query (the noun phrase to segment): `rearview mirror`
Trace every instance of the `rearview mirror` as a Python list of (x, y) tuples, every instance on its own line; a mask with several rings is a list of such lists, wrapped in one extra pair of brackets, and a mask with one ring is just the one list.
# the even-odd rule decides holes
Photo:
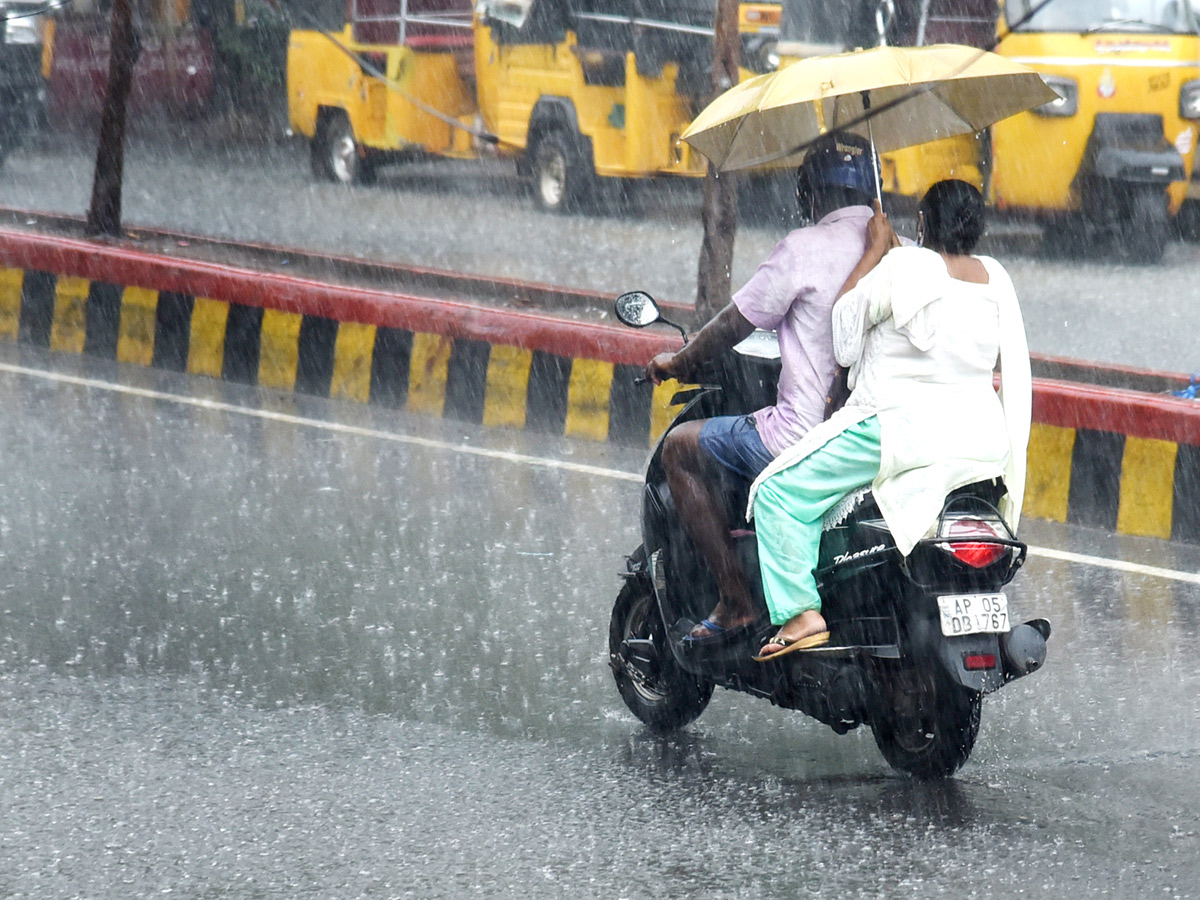
[(619, 321), (630, 327), (641, 328), (657, 322), (661, 322), (674, 328), (680, 332), (684, 344), (688, 344), (688, 337), (684, 328), (678, 324), (663, 317), (661, 311), (653, 297), (644, 291), (631, 291), (619, 295), (615, 301), (615, 311)]
[(615, 311), (619, 321), (628, 326), (638, 328), (644, 327), (660, 320), (661, 314), (658, 306), (652, 296), (643, 291), (631, 291), (619, 295), (615, 301)]

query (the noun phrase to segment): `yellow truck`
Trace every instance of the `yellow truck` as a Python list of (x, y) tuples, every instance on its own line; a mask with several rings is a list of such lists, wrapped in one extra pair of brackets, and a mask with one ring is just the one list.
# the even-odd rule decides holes
[(713, 0), (584, 0), (569, 4), (556, 0), (486, 0), (473, 8), (468, 0), (350, 0), (349, 20), (341, 32), (295, 31), (290, 36), (287, 69), (289, 117), (293, 131), (309, 139), (315, 173), (345, 183), (371, 179), (378, 164), (424, 154), (466, 159), (488, 151), (515, 159), (520, 172), (531, 181), (536, 202), (547, 210), (558, 211), (585, 204), (593, 195), (597, 177), (641, 178), (662, 175), (702, 176), (706, 163), (678, 137), (711, 93)]
[(785, 59), (802, 54), (817, 37), (840, 50), (877, 43), (881, 36), (892, 44), (911, 45), (952, 42), (988, 48), (1033, 67), (1060, 96), (1056, 102), (999, 122), (980, 135), (953, 138), (886, 155), (883, 160), (884, 190), (914, 198), (940, 178), (956, 177), (976, 183), (996, 209), (1044, 223), (1047, 240), (1065, 246), (1101, 234), (1112, 236), (1124, 257), (1141, 262), (1158, 261), (1168, 240), (1170, 219), (1181, 207), (1192, 171), (1200, 112), (1200, 39), (1191, 0), (1055, 0), (1039, 8), (1037, 0), (900, 0), (876, 6), (877, 15), (862, 14), (856, 21), (819, 19), (826, 5), (812, 0), (784, 0), (780, 54)]

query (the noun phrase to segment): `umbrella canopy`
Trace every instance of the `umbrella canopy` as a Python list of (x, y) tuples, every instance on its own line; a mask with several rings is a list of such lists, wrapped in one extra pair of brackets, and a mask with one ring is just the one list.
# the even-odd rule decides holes
[[(714, 99), (681, 136), (722, 170), (800, 164), (807, 145), (822, 134), (837, 131), (855, 133), (873, 141), (879, 151), (894, 150), (942, 138), (979, 131), (997, 121), (1048, 102), (1058, 97), (1034, 70), (999, 55), (963, 45), (945, 44), (912, 48), (884, 47), (805, 59), (780, 70), (744, 81)], [(865, 122), (866, 109), (882, 110)]]

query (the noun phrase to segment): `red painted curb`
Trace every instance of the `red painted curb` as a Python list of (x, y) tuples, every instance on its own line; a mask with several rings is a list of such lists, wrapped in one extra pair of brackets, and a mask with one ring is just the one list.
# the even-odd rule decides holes
[(1039, 379), (1034, 379), (1033, 421), (1061, 427), (1119, 433), (1134, 437), (1164, 440), (1183, 444), (1200, 445), (1200, 402), (1168, 396)]
[(1152, 380), (1167, 382), (1174, 384), (1187, 383), (1188, 375), (1183, 373), (1141, 368), (1121, 364), (1089, 361), (1076, 358), (1038, 354), (1031, 354), (1031, 358), (1048, 367), (1053, 366), (1070, 371), (1087, 371), (1099, 374), (1114, 381), (1123, 378), (1127, 379)]
[(375, 325), (540, 350), (567, 357), (600, 359), (619, 364), (643, 365), (658, 352), (678, 345), (678, 339), (660, 332), (636, 332), (620, 326), (611, 326), (355, 287), (335, 285), (292, 276), (258, 272), (208, 262), (173, 259), (114, 245), (0, 229), (0, 263), (15, 268), (70, 274), (96, 281), (213, 298), (245, 305)]
[[(394, 277), (397, 283), (414, 282), (419, 286), (406, 289), (419, 291), (427, 284), (473, 296), (483, 293), (490, 299), (537, 305), (551, 297), (567, 307), (597, 305), (608, 308), (615, 296), (611, 293), (492, 275), (476, 275), (431, 267), (389, 262), (304, 249), (299, 247), (200, 235), (166, 229), (131, 226), (125, 233), (135, 244), (129, 248), (151, 256), (163, 256), (163, 251), (136, 245), (144, 238), (172, 241), (183, 247), (228, 249), (237, 252), (248, 251), (276, 259), (287, 258), (302, 262), (328, 264), (341, 270), (353, 272), (365, 270), (375, 274), (385, 273)], [(38, 225), (73, 229), (74, 234), (82, 234), (85, 222), (82, 217), (0, 206), (0, 217), (25, 218), (36, 234)], [(694, 311), (692, 306), (659, 299), (659, 304), (669, 315), (686, 323)], [(19, 228), (13, 233), (26, 235), (32, 233), (30, 228)], [(9, 234), (9, 230), (0, 224), (0, 233)], [(196, 258), (189, 253), (183, 256), (189, 260)]]

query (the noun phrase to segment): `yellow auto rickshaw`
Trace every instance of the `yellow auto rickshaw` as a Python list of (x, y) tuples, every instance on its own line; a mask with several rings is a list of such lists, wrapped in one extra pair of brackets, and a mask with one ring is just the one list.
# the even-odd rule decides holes
[[(314, 173), (345, 184), (372, 179), (378, 165), (428, 155), (466, 159), (484, 154), (512, 158), (533, 189), (534, 202), (550, 212), (585, 206), (599, 192), (599, 178), (646, 179), (662, 176), (703, 177), (706, 162), (678, 138), (712, 91), (713, 3), (706, 0), (479, 0), (348, 0), (348, 21), (339, 33), (299, 29), (290, 34), (287, 67), (289, 121), (293, 131), (309, 140)], [(743, 53), (749, 64), (761, 59), (772, 42), (772, 3), (760, 2), (744, 10)]]
[(1168, 239), (1170, 220), (1184, 200), (1192, 170), (1200, 111), (1200, 38), (1193, 0), (1054, 0), (1041, 6), (1036, 0), (885, 0), (849, 16), (850, 5), (785, 0), (779, 55), (807, 44), (827, 50), (842, 28), (841, 50), (882, 40), (899, 46), (959, 42), (989, 49), (1030, 66), (1059, 94), (1059, 100), (1002, 121), (978, 135), (947, 139), (886, 155), (883, 161), (884, 191), (914, 198), (941, 178), (958, 177), (979, 185), (994, 208), (1044, 223), (1047, 240), (1060, 245), (1105, 234), (1116, 238), (1116, 246), (1127, 258), (1148, 263), (1160, 259)]

